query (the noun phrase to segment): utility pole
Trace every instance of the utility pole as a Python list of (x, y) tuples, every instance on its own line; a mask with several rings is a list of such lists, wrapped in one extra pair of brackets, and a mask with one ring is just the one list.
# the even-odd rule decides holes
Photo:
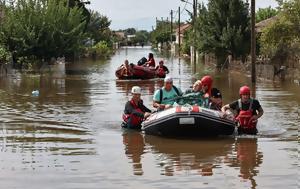
[(180, 57), (180, 53), (181, 41), (181, 37), (180, 24), (181, 20), (180, 22), (180, 7), (178, 7), (178, 46), (179, 46), (178, 50), (178, 54)]
[(251, 75), (252, 83), (256, 83), (256, 66), (255, 68), (256, 60), (256, 44), (255, 27), (255, 0), (251, 0), (251, 60), (252, 70)]
[(170, 41), (172, 45), (172, 41), (173, 27), (173, 10), (171, 10), (170, 15), (171, 20), (170, 18), (171, 21), (170, 26), (171, 27), (170, 30), (171, 30), (170, 35)]
[(193, 43), (193, 56), (192, 54), (194, 61), (195, 63), (196, 61), (196, 46), (195, 48), (196, 44), (195, 46), (196, 34), (195, 25), (196, 25), (197, 9), (197, 0), (193, 0), (193, 36), (194, 34), (193, 38), (194, 36)]

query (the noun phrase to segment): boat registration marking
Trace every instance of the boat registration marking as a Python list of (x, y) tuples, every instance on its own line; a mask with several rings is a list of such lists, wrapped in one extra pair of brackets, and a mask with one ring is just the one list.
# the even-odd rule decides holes
[(189, 118), (179, 118), (179, 124), (183, 125), (184, 124), (195, 124), (195, 118), (191, 117)]

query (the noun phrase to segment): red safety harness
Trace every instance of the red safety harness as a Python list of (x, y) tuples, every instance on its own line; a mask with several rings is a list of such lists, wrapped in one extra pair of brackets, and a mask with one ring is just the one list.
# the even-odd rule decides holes
[(163, 67), (159, 67), (156, 71), (157, 76), (160, 77), (164, 77), (166, 75), (165, 72), (164, 68)]
[[(122, 119), (123, 117), (124, 122), (126, 123), (130, 122), (129, 124), (132, 126), (136, 127), (140, 126), (141, 122), (142, 124), (143, 118), (140, 117), (131, 113), (132, 114), (123, 114)], [(130, 102), (133, 107), (137, 112), (144, 113), (132, 99)]]
[(250, 103), (249, 108), (248, 110), (242, 110), (242, 103), (240, 98), (238, 101), (239, 111), (240, 109), (240, 111), (238, 115), (235, 119), (237, 120), (240, 127), (244, 129), (255, 129), (257, 124), (257, 120), (250, 120), (253, 115), (253, 111), (252, 107), (253, 103), (253, 99), (250, 99)]

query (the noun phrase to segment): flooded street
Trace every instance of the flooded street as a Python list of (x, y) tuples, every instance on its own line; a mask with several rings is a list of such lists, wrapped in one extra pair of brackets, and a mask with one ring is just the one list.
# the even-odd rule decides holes
[[(117, 51), (108, 61), (84, 61), (64, 66), (60, 64), (53, 73), (44, 73), (40, 75), (20, 74), (0, 78), (0, 183), (2, 188), (38, 189), (42, 188), (71, 189), (138, 188), (142, 189), (165, 188), (231, 188), (264, 188), (280, 189), (282, 188), (298, 188), (298, 131), (300, 123), (300, 86), (295, 84), (259, 80), (253, 91), (254, 96), (259, 100), (265, 112), (258, 125), (259, 135), (255, 137), (222, 138), (199, 140), (194, 139), (186, 140), (171, 139), (146, 135), (139, 132), (122, 130), (120, 127), (122, 111), (126, 102), (131, 96), (130, 91), (132, 86), (137, 85), (142, 86), (142, 98), (146, 106), (151, 107), (153, 92), (163, 84), (161, 80), (137, 81), (117, 81), (114, 73), (117, 67), (126, 59), (135, 63), (152, 50), (148, 48), (128, 48)], [(174, 57), (168, 57), (154, 53), (156, 61), (164, 59), (176, 86), (184, 90), (190, 87), (195, 80), (206, 74), (211, 74), (214, 78), (214, 85), (222, 91), (224, 103), (228, 103), (238, 98), (239, 87), (245, 84), (251, 85), (250, 78), (234, 72), (217, 74), (215, 71), (205, 68), (200, 64), (196, 66)], [(32, 90), (39, 90), (39, 96), (32, 96)]]

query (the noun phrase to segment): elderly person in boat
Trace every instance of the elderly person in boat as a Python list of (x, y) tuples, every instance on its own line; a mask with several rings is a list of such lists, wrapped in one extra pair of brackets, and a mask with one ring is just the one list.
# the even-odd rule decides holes
[(138, 86), (134, 86), (131, 91), (132, 95), (132, 96), (131, 100), (126, 103), (124, 112), (123, 116), (123, 120), (122, 127), (125, 128), (136, 129), (140, 129), (142, 121), (151, 115), (151, 110), (144, 106), (143, 101), (142, 99), (141, 101), (141, 88)]
[(211, 99), (210, 100), (211, 96), (212, 84), (213, 80), (212, 80), (211, 76), (204, 76), (201, 80), (197, 80), (194, 84), (192, 89), (188, 89), (183, 96), (178, 102), (178, 104), (184, 105), (183, 104), (197, 105), (202, 107), (209, 108)]
[(153, 107), (157, 108), (158, 110), (162, 110), (167, 109), (173, 106), (173, 105), (176, 101), (178, 97), (182, 96), (182, 92), (181, 89), (173, 85), (173, 79), (170, 77), (166, 77), (164, 80), (164, 87), (160, 89), (155, 91), (153, 98)]
[(188, 104), (193, 105), (203, 106), (204, 101), (203, 96), (204, 93), (202, 91), (202, 85), (200, 80), (197, 80), (193, 85), (192, 89), (187, 89), (181, 99), (180, 99), (176, 102), (180, 105)]

